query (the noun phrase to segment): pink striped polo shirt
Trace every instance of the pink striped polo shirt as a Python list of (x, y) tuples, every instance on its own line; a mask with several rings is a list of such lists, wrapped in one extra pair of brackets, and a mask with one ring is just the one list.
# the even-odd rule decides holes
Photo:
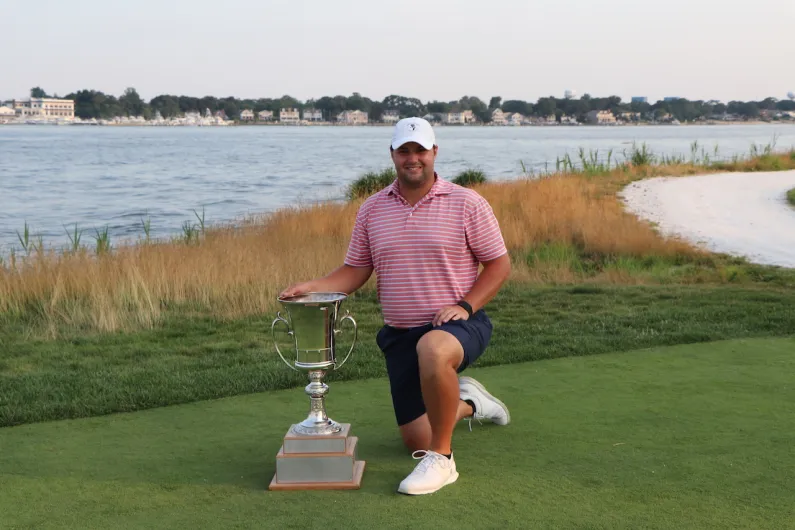
[(500, 257), (507, 251), (498, 223), (488, 202), (476, 192), (446, 181), (437, 176), (435, 183), (427, 194), (413, 207), (399, 194), (398, 181), (368, 198), (359, 209), (344, 264), (355, 267), (373, 266), (377, 277), (377, 289), (385, 324), (401, 328), (419, 326), (429, 323), (440, 308), (455, 304), (469, 292), (477, 278), (479, 263)]

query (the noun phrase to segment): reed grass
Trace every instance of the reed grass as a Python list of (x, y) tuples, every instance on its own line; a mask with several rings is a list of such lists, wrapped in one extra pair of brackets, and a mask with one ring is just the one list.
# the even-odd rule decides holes
[(32, 249), (32, 241), (30, 235), (30, 228), (27, 222), (25, 221), (23, 231), (21, 234), (17, 231), (17, 235), (23, 250), (28, 255)]
[[(142, 220), (143, 244), (111, 246), (105, 231), (97, 234), (96, 253), (80, 246), (77, 226), (70, 252), (45, 251), (42, 241), (34, 242), (27, 224), (19, 236), (26, 254), (13, 254), (0, 263), (0, 324), (13, 322), (54, 337), (63, 329), (105, 332), (153, 327), (165, 311), (172, 309), (226, 319), (273, 312), (276, 294), (289, 283), (323, 275), (343, 261), (357, 208), (363, 200), (358, 191), (349, 202), (286, 208), (268, 215), (250, 217), (236, 223), (209, 227), (196, 211), (197, 224), (186, 222), (182, 236), (166, 241), (150, 240), (150, 222)], [(625, 212), (615, 193), (631, 181), (654, 176), (673, 176), (722, 171), (754, 171), (795, 168), (795, 152), (779, 153), (757, 149), (756, 156), (704, 165), (682, 162), (667, 163), (642, 145), (632, 152), (629, 160), (611, 166), (580, 152), (589, 169), (574, 169), (567, 162), (564, 170), (538, 178), (473, 185), (494, 208), (514, 263), (513, 282), (568, 284), (586, 281), (612, 284), (734, 282), (753, 281), (756, 276), (743, 272), (744, 262), (717, 257), (674, 238), (663, 238), (650, 225)], [(371, 183), (388, 179), (387, 171), (367, 177)]]
[(625, 156), (630, 162), (632, 164), (637, 167), (654, 164), (655, 158), (653, 154), (644, 142), (639, 148), (634, 142), (630, 154)]
[[(77, 252), (81, 247), (81, 240), (83, 232), (82, 230), (79, 230), (76, 222), (73, 229), (71, 232), (64, 226), (65, 230), (70, 242), (70, 252)], [(27, 223), (25, 227), (27, 233)]]
[(111, 251), (111, 244), (109, 232), (109, 228), (107, 225), (101, 229), (95, 229), (96, 234), (94, 238), (96, 242), (96, 255), (102, 255)]
[(148, 215), (146, 219), (141, 218), (141, 223), (144, 234), (144, 238), (143, 243), (147, 244), (151, 242), (151, 219)]

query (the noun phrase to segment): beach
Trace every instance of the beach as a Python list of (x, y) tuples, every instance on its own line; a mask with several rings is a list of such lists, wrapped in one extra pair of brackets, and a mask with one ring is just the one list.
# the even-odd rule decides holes
[(630, 212), (657, 225), (662, 233), (681, 237), (711, 251), (746, 257), (752, 262), (787, 267), (795, 267), (795, 209), (786, 201), (786, 191), (795, 187), (795, 171), (755, 173), (724, 173), (701, 176), (654, 178), (631, 183), (619, 195)]

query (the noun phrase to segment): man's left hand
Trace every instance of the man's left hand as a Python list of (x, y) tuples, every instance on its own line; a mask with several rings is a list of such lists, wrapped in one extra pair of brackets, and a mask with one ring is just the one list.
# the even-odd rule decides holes
[(441, 308), (434, 317), (432, 323), (434, 327), (439, 326), (452, 320), (468, 320), (469, 314), (463, 307), (456, 305)]

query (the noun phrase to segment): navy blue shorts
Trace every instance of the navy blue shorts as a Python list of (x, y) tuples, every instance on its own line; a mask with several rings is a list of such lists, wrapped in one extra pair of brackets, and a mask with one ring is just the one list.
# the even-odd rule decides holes
[(453, 320), (435, 328), (430, 324), (412, 328), (396, 328), (386, 325), (377, 333), (376, 342), (384, 354), (390, 383), (390, 387), (396, 419), (400, 427), (422, 416), (426, 411), (421, 391), (418, 358), (416, 347), (423, 335), (434, 329), (442, 330), (450, 333), (456, 337), (462, 345), (464, 352), (463, 359), (457, 370), (459, 373), (477, 360), (487, 347), (492, 333), (492, 325), (484, 310), (478, 310), (467, 320)]

